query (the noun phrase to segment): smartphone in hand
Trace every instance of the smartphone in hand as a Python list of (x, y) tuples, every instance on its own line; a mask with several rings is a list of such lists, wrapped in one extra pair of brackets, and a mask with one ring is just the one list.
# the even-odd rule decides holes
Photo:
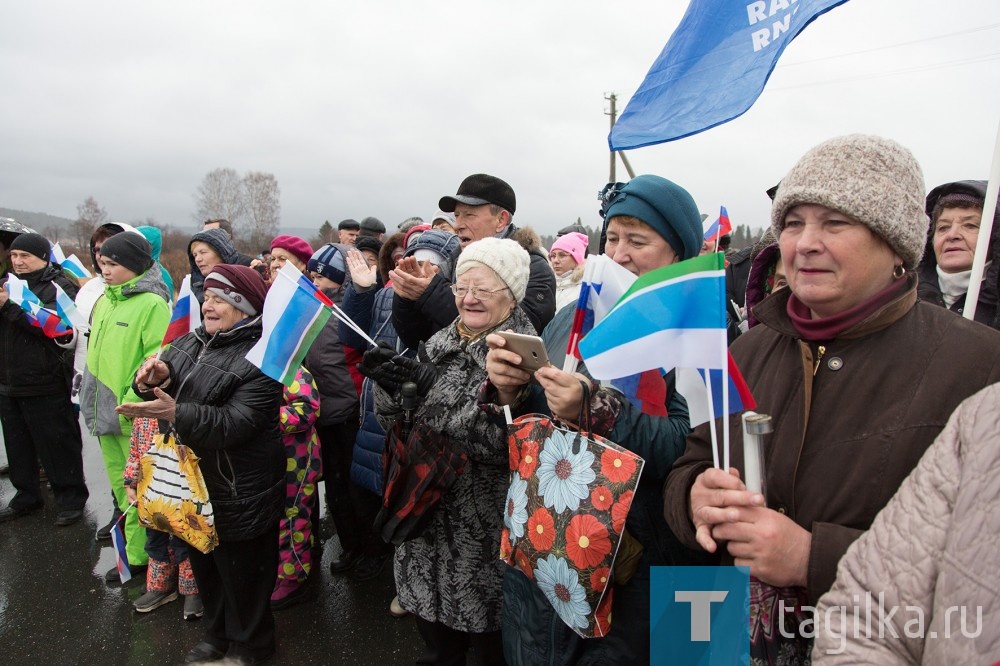
[(517, 367), (533, 375), (538, 369), (551, 365), (548, 358), (543, 341), (540, 337), (506, 331), (499, 331), (495, 333), (504, 338), (506, 342), (505, 348), (519, 355), (523, 361)]

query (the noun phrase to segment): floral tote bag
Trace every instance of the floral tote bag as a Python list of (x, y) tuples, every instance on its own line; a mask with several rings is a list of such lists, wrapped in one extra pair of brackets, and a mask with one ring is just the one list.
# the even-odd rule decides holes
[[(508, 427), (511, 479), (505, 504), (500, 558), (535, 582), (567, 625), (582, 637), (602, 637), (609, 631), (612, 599), (612, 571), (630, 506), (644, 463), (641, 457), (599, 436), (583, 433), (545, 416), (530, 414), (517, 419)], [(590, 418), (582, 418), (580, 423), (588, 423)]]

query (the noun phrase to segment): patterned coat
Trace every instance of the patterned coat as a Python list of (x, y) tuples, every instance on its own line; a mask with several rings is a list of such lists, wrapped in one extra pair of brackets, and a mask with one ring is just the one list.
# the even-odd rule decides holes
[(312, 548), (314, 543), (313, 518), (317, 509), (317, 485), (321, 470), (321, 448), (315, 427), (320, 411), (320, 395), (312, 376), (305, 368), (300, 366), (291, 385), (284, 388), (279, 426), (286, 457), (284, 512), (279, 523), (278, 579), (305, 581), (312, 568)]
[[(488, 349), (483, 337), (466, 346), (453, 324), (432, 336), (427, 345), (428, 355), (438, 368), (438, 379), (415, 414), (414, 421), (425, 423), (463, 449), (469, 458), (464, 470), (442, 500), (425, 532), (395, 549), (395, 579), (401, 606), (425, 620), (440, 623), (458, 631), (478, 633), (500, 630), (500, 624), (504, 563), (498, 558), (503, 506), (509, 481), (507, 440), (505, 423), (481, 410), (477, 401), (478, 388), (486, 378), (485, 357)], [(376, 391), (376, 408), (387, 431), (399, 409), (380, 387)], [(534, 335), (535, 331), (524, 311), (516, 308), (513, 315), (499, 328)]]

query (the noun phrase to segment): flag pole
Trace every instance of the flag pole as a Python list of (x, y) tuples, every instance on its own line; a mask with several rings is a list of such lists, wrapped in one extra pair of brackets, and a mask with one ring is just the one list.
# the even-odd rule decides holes
[(719, 452), (714, 401), (713, 397), (711, 373), (709, 369), (700, 370), (705, 373), (705, 382), (707, 398), (709, 418), (710, 431), (712, 446), (713, 464), (714, 468), (720, 468)]
[(979, 298), (982, 280), (985, 267), (997, 204), (998, 190), (1000, 190), (1000, 122), (998, 122), (997, 135), (994, 148), (993, 159), (983, 206), (983, 211), (976, 249), (973, 262), (963, 315), (967, 319), (974, 320)]
[(579, 342), (583, 320), (581, 310), (585, 309), (589, 298), (589, 294), (593, 284), (603, 281), (603, 274), (604, 264), (599, 261), (586, 261), (581, 286), (581, 291), (573, 321), (563, 365), (563, 371), (571, 374), (577, 371), (579, 361), (574, 354)]
[(725, 336), (723, 337), (722, 352), (722, 371), (721, 375), (722, 395), (722, 407), (723, 421), (722, 425), (723, 445), (723, 470), (728, 471), (730, 467), (730, 447), (729, 408), (729, 379), (728, 356), (728, 349)]

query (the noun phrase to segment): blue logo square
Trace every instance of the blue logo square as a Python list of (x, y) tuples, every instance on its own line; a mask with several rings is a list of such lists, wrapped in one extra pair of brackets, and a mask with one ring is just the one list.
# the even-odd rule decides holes
[(684, 664), (749, 664), (749, 567), (720, 566), (716, 567), (651, 567), (650, 643), (651, 665)]

